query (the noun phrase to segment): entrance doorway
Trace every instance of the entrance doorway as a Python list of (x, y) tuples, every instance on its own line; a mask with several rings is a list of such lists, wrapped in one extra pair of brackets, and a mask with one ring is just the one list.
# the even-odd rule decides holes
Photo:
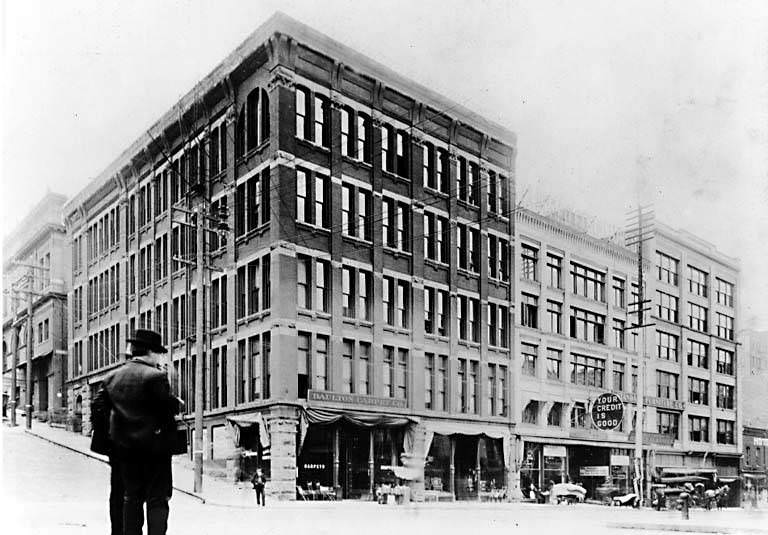
[(370, 457), (370, 429), (352, 425), (344, 425), (339, 428), (339, 484), (342, 489), (343, 498), (350, 499), (371, 498)]
[(598, 498), (597, 488), (607, 482), (610, 484), (610, 448), (605, 448), (590, 446), (570, 446), (568, 449), (568, 456), (569, 476), (572, 482), (579, 484), (587, 490), (587, 498), (596, 499)]

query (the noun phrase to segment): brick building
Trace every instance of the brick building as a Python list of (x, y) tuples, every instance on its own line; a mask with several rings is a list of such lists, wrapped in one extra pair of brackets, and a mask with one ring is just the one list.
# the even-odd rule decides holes
[[(515, 137), (512, 133), (288, 17), (278, 14), (268, 20), (66, 206), (67, 233), (73, 249), (68, 400), (88, 431), (89, 402), (103, 375), (119, 364), (126, 334), (143, 325), (157, 329), (169, 347), (168, 366), (174, 386), (193, 410), (195, 358), (204, 358), (205, 460), (244, 478), (259, 464), (269, 472), (271, 492), (288, 500), (311, 482), (338, 487), (343, 497), (370, 497), (378, 486), (410, 471), (425, 475), (410, 484), (416, 498), (473, 498), (514, 485), (511, 400), (514, 284), (512, 278)], [(205, 289), (196, 288), (196, 239), (181, 221), (200, 204), (212, 215), (227, 207), (229, 232), (205, 234), (206, 280)], [(196, 304), (204, 305), (205, 355), (195, 355)]]
[(32, 316), (32, 396), (33, 414), (37, 419), (63, 422), (65, 418), (66, 394), (64, 383), (66, 377), (67, 323), (67, 295), (70, 273), (68, 249), (62, 215), (66, 197), (49, 192), (4, 240), (3, 263), (3, 405), (4, 411), (13, 393), (11, 373), (14, 348), (18, 345), (16, 388), (16, 407), (20, 412), (25, 406), (28, 345), (28, 296), (31, 296)]

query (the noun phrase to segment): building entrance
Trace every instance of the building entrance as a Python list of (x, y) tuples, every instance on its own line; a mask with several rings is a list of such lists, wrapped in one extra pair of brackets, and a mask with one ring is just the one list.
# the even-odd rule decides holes
[(568, 446), (568, 458), (569, 476), (572, 482), (579, 484), (587, 490), (587, 499), (599, 499), (597, 488), (607, 483), (610, 484), (610, 448), (605, 448), (590, 446)]

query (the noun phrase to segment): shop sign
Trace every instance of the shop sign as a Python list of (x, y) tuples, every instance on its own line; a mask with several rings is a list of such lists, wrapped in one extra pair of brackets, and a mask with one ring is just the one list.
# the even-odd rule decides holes
[(622, 466), (613, 466), (613, 465), (610, 467), (611, 477), (616, 478), (620, 478), (627, 475), (628, 467)]
[(546, 457), (567, 457), (566, 450), (566, 446), (551, 446), (545, 445), (543, 448), (543, 455)]
[(611, 466), (630, 466), (629, 456), (627, 455), (611, 455)]
[(596, 398), (592, 405), (591, 414), (594, 425), (601, 430), (614, 430), (618, 428), (622, 422), (624, 411), (624, 404), (620, 397), (613, 393), (603, 393)]
[(753, 444), (757, 446), (768, 446), (768, 438), (756, 437), (754, 438), (753, 439)]
[(664, 398), (644, 396), (644, 402), (646, 405), (670, 410), (676, 410), (683, 411), (685, 408), (685, 403), (681, 401)]
[(340, 393), (314, 390), (308, 390), (308, 401), (329, 402), (351, 405), (380, 407), (387, 408), (406, 408), (406, 400), (397, 398), (382, 398), (357, 394)]
[(580, 476), (585, 477), (609, 477), (609, 466), (605, 466), (584, 466), (580, 467), (579, 472)]

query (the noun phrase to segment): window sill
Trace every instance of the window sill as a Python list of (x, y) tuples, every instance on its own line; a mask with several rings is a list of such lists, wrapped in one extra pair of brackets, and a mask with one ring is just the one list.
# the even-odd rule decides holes
[(252, 313), (244, 317), (237, 319), (236, 322), (238, 326), (246, 325), (254, 321), (262, 319), (271, 313), (271, 309), (268, 308), (258, 312)]
[(373, 323), (369, 320), (362, 320), (354, 318), (347, 317), (343, 317), (343, 324), (350, 325), (356, 327), (365, 327), (369, 328), (373, 327)]
[(425, 265), (429, 265), (434, 268), (439, 269), (447, 269), (450, 267), (449, 264), (438, 260), (432, 259), (425, 257), (424, 260)]
[(449, 343), (450, 341), (450, 337), (446, 335), (435, 334), (429, 333), (425, 333), (425, 339), (428, 340), (432, 341)]
[(477, 210), (479, 210), (479, 205), (470, 202), (465, 200), (459, 199), (457, 199), (457, 204), (468, 209)]
[(383, 246), (383, 249), (387, 252), (393, 255), (396, 258), (403, 256), (402, 257), (410, 258), (413, 254), (410, 252), (404, 251), (388, 246)]
[(510, 352), (510, 348), (497, 345), (493, 345), (489, 344), (487, 349), (502, 353), (508, 353)]
[(308, 230), (314, 235), (319, 234), (329, 234), (331, 233), (330, 229), (323, 227), (318, 226), (312, 223), (307, 222), (298, 220), (296, 222), (297, 227), (303, 227)]
[(237, 237), (236, 237), (235, 241), (236, 245), (238, 245), (246, 243), (255, 237), (259, 237), (263, 235), (270, 227), (270, 223), (269, 221), (252, 229)]
[(149, 286), (144, 288), (139, 291), (139, 296), (142, 297), (149, 295), (151, 288), (151, 286)]
[(402, 327), (398, 327), (390, 325), (386, 325), (383, 327), (383, 331), (397, 334), (409, 336), (411, 333), (410, 329)]
[(480, 344), (481, 343), (472, 341), (459, 339), (457, 343), (458, 343), (458, 345), (464, 346), (469, 348), (480, 349)]
[(342, 234), (342, 238), (352, 242), (356, 245), (366, 246), (369, 247), (373, 245), (372, 240), (370, 240), (347, 234)]
[(344, 162), (348, 163), (358, 167), (362, 167), (368, 169), (372, 168), (372, 162), (367, 162), (361, 159), (355, 158), (348, 155), (342, 155)]
[(427, 192), (431, 194), (447, 200), (450, 199), (450, 194), (429, 186), (423, 186), (423, 189)]
[(510, 280), (504, 280), (496, 278), (492, 278), (489, 274), (488, 281), (488, 282), (497, 286), (508, 288), (510, 284)]
[(480, 277), (479, 273), (473, 272), (467, 269), (463, 268), (457, 268), (457, 274), (462, 275), (467, 278), (472, 279), (479, 279)]
[(227, 327), (225, 326), (227, 325), (221, 325), (214, 328), (210, 329), (208, 333), (210, 336), (217, 335), (218, 335), (225, 332)]
[(303, 144), (309, 145), (314, 148), (330, 154), (330, 148), (323, 145), (313, 140), (309, 140), (303, 137), (296, 135), (295, 139)]
[[(269, 145), (270, 141), (271, 140), (267, 139), (257, 146), (247, 150), (244, 154), (238, 157), (236, 163), (239, 164), (247, 161), (251, 159), (255, 156), (263, 152)], [(216, 176), (211, 178), (212, 180), (219, 177), (219, 175), (222, 175), (224, 171), (220, 171)]]
[(398, 174), (392, 171), (386, 170), (382, 168), (382, 176), (389, 178), (394, 181), (398, 181), (410, 184), (411, 182), (410, 178)]

